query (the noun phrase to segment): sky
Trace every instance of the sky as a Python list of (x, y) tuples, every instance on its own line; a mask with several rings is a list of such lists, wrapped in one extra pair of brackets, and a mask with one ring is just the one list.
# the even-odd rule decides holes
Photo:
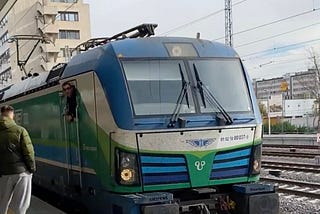
[[(287, 73), (305, 71), (313, 65), (310, 59), (312, 51), (315, 56), (320, 55), (320, 0), (233, 0), (232, 14), (233, 22), (233, 46), (241, 58), (251, 78), (265, 79), (282, 76)], [(203, 39), (211, 40), (224, 43), (224, 0), (200, 0), (196, 1), (186, 0), (82, 0), (90, 5), (91, 29), (92, 37), (110, 36), (143, 23), (157, 23), (156, 36), (172, 36), (195, 37), (198, 31)]]

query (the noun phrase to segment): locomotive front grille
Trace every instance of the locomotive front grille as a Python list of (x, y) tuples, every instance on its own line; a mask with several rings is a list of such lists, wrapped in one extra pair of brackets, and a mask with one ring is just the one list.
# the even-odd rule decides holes
[(189, 176), (185, 158), (182, 156), (161, 156), (141, 155), (140, 158), (141, 167), (143, 184), (146, 185), (154, 185), (169, 184), (186, 183), (190, 181)]
[(248, 147), (239, 149), (220, 152), (217, 153), (214, 158), (210, 176), (210, 179), (213, 180), (231, 178), (238, 177), (247, 176), (248, 174), (250, 162), (251, 151), (251, 147)]

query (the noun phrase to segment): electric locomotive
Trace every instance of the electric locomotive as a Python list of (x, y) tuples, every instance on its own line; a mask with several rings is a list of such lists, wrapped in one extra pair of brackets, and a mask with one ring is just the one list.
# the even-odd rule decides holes
[[(261, 213), (277, 213), (278, 205), (278, 196), (273, 186), (258, 183), (261, 164), (262, 122), (257, 103), (248, 75), (237, 53), (231, 48), (218, 43), (197, 38), (153, 37), (155, 24), (144, 24), (107, 38), (92, 39), (76, 47), (77, 54), (66, 64), (57, 65), (50, 72), (28, 77), (21, 82), (0, 91), (0, 105), (9, 104), (16, 108), (16, 121), (28, 129), (34, 144), (38, 169), (34, 176), (34, 183), (83, 204), (89, 213), (121, 213), (125, 214), (148, 213)], [(74, 93), (73, 104), (68, 103), (71, 99), (62, 91), (65, 84), (73, 87)], [(74, 113), (72, 120), (65, 116), (72, 106)]]

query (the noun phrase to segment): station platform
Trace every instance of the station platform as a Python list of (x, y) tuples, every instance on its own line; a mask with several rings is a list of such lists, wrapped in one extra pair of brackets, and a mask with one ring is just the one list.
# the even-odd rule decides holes
[(27, 213), (28, 214), (63, 214), (65, 213), (61, 211), (42, 200), (34, 196), (32, 196), (31, 201), (31, 205), (28, 210)]

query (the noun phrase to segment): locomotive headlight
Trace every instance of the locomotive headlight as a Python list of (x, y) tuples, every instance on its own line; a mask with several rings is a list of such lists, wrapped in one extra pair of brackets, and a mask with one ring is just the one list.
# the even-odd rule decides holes
[(135, 177), (133, 176), (135, 172), (131, 169), (123, 169), (121, 172), (121, 178), (122, 180), (128, 182), (130, 181)]
[(121, 151), (122, 150), (117, 150), (117, 175), (118, 173), (117, 179), (118, 183), (124, 185), (135, 185), (139, 183), (138, 169), (137, 162), (137, 155), (133, 153), (129, 153)]
[(251, 173), (249, 174), (254, 175), (255, 175), (260, 173), (261, 165), (261, 144), (260, 144), (253, 146), (253, 151), (252, 155), (253, 153), (251, 160)]
[(253, 165), (253, 167), (252, 167), (254, 171), (259, 171), (260, 169), (260, 164), (258, 160), (254, 160)]
[(170, 57), (197, 57), (198, 55), (196, 48), (194, 47), (192, 43), (166, 43), (164, 44), (167, 50)]

